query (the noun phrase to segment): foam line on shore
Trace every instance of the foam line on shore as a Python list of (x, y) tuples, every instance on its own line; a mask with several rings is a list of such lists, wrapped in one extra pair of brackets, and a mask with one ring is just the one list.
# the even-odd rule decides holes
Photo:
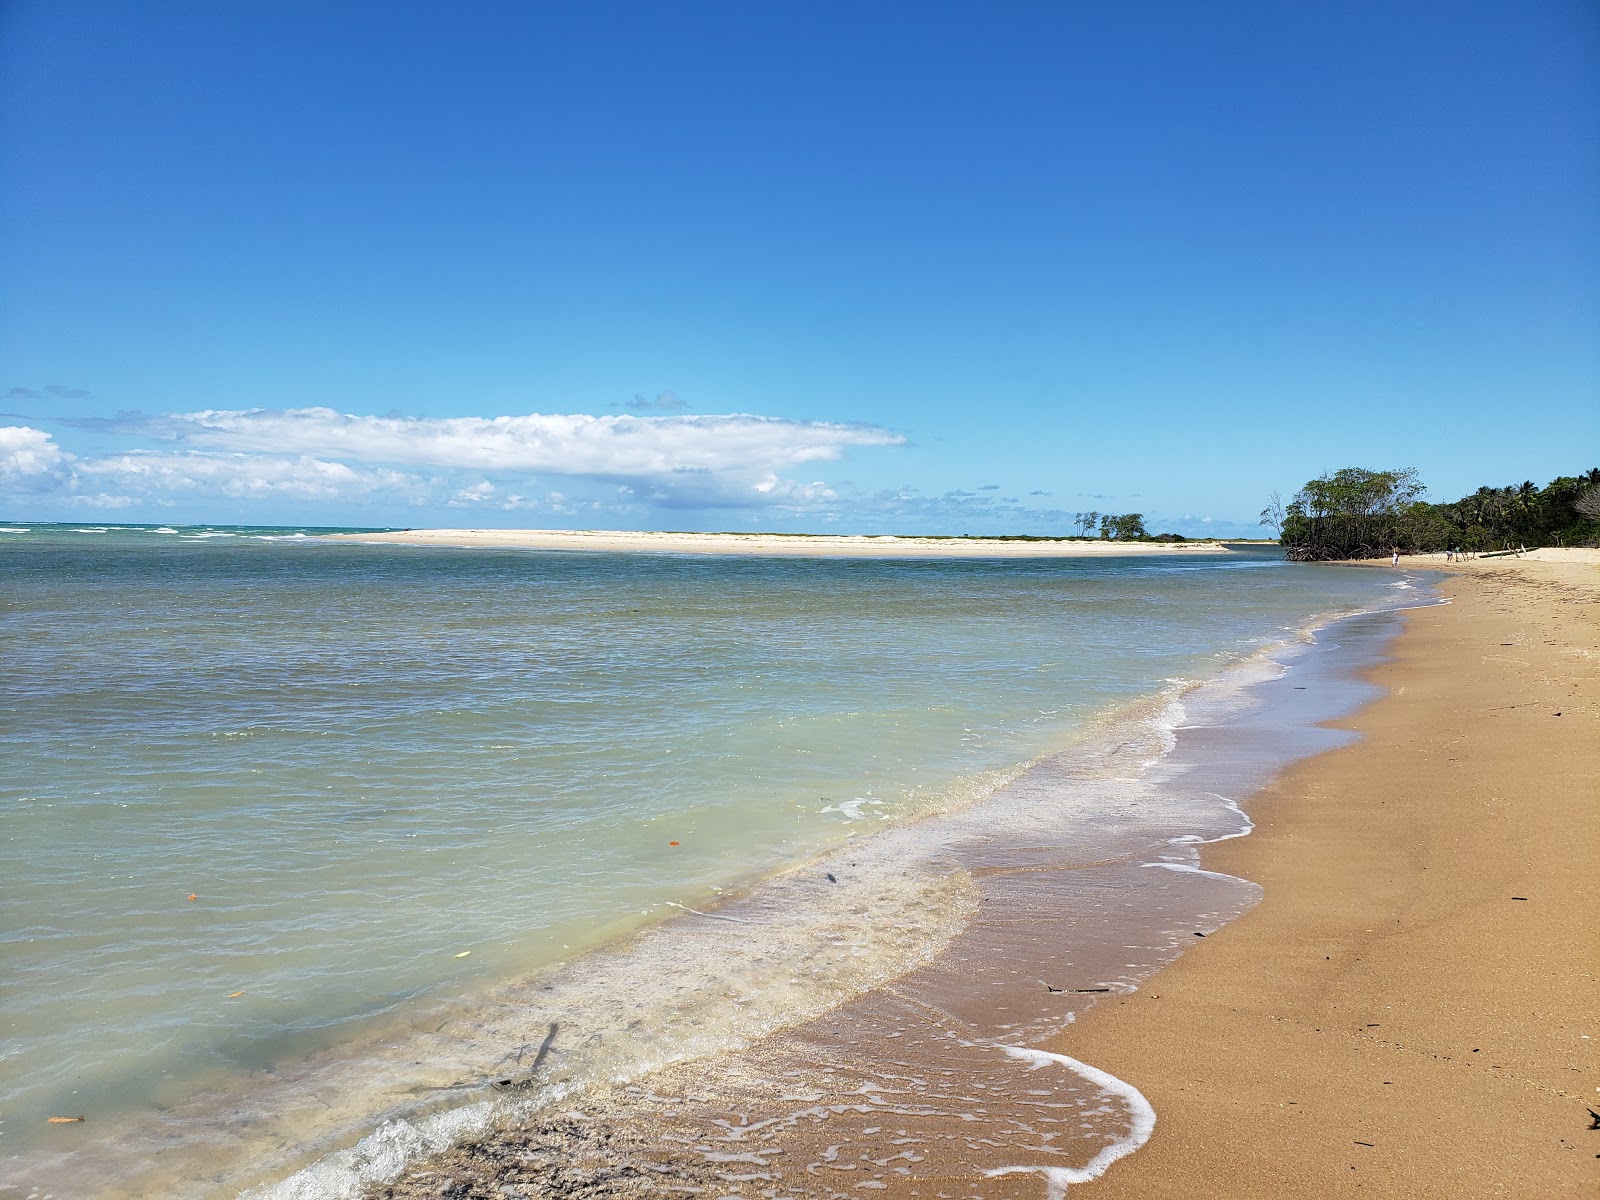
[[(1309, 631), (1205, 681), (1176, 681), (1086, 735), (1082, 743), (1036, 762), (982, 805), (946, 814), (929, 825), (887, 831), (845, 853), (852, 856), (893, 843), (892, 861), (908, 862), (925, 837), (957, 854), (983, 891), (980, 902), (947, 956), (833, 1011), (827, 1022), (794, 1026), (752, 1051), (672, 1071), (650, 1084), (650, 1116), (620, 1098), (600, 1118), (607, 1128), (649, 1138), (660, 1134), (659, 1115), (672, 1112), (672, 1140), (698, 1146), (734, 1110), (753, 1128), (781, 1128), (786, 1161), (832, 1170), (890, 1161), (871, 1139), (880, 1126), (915, 1112), (924, 1123), (955, 1120), (955, 1140), (926, 1128), (909, 1138), (924, 1154), (953, 1155), (951, 1167), (974, 1178), (1035, 1175), (1054, 1198), (1146, 1144), (1156, 1112), (1139, 1089), (1106, 1071), (1040, 1044), (1061, 1034), (1088, 1000), (1078, 992), (1128, 991), (1192, 942), (1191, 933), (1216, 929), (1255, 905), (1261, 889), (1245, 879), (1199, 868), (1197, 846), (1244, 836), (1251, 824), (1230, 795), (1251, 794), (1283, 762), (1343, 740), (1320, 725), (1329, 715), (1351, 711), (1366, 690), (1349, 676), (1352, 664), (1370, 661), (1397, 627), (1390, 609), (1340, 619), (1337, 638), (1318, 638)], [(1069, 1071), (1049, 1084), (1048, 1110), (1078, 1108), (1104, 1129), (1071, 1142), (1088, 1161), (1078, 1168), (1028, 1162), (1039, 1139), (1030, 1119), (1011, 1125), (1000, 1111), (982, 1118), (1000, 1123), (978, 1137), (963, 1102), (973, 1093), (1034, 1103), (981, 1061), (994, 1048), (1032, 1072), (1053, 1064)], [(1052, 847), (1058, 817), (1090, 796), (1118, 832), (1075, 829), (1070, 843)], [(1052, 912), (1050, 963), (1012, 936), (1023, 920), (1037, 932), (1044, 911)], [(1146, 865), (1168, 866), (1174, 882), (1148, 893), (1135, 879)], [(775, 1120), (792, 1093), (833, 1100)], [(1008, 984), (1025, 976), (1036, 984), (1045, 967), (1043, 996)], [(861, 1048), (892, 1041), (896, 1049), (887, 1061)], [(1181, 853), (1194, 863), (1147, 861), (1164, 850)], [(918, 1081), (915, 1103), (895, 1099), (910, 1078)], [(1292, 668), (1311, 690), (1283, 682)], [(783, 1080), (781, 1097), (769, 1094), (772, 1074)], [(951, 1044), (965, 1048), (960, 1067), (948, 1054)], [(1306, 657), (1307, 643), (1321, 643), (1316, 659)], [(807, 1132), (812, 1120), (826, 1120), (828, 1128)], [(1121, 838), (1149, 841), (1136, 850)], [(930, 1012), (941, 1029), (923, 1027)], [(876, 1178), (853, 1187), (887, 1185)]]
[(1068, 1186), (1090, 1182), (1104, 1173), (1112, 1164), (1142, 1147), (1153, 1133), (1158, 1118), (1154, 1108), (1138, 1089), (1114, 1075), (1067, 1055), (1028, 1047), (1002, 1046), (1002, 1050), (1009, 1056), (1029, 1063), (1032, 1071), (1053, 1064), (1064, 1066), (1105, 1092), (1121, 1099), (1129, 1109), (1130, 1129), (1126, 1136), (1106, 1146), (1081, 1168), (1049, 1167), (1022, 1165), (991, 1169), (983, 1173), (990, 1178), (1022, 1173), (1042, 1174), (1046, 1180), (1048, 1200), (1056, 1200), (1065, 1195)]
[[(883, 831), (872, 840), (835, 853), (856, 861), (904, 864), (943, 856), (951, 847), (964, 846), (975, 857), (968, 867), (981, 869), (986, 898), (982, 911), (999, 919), (993, 930), (1003, 940), (1015, 921), (1004, 914), (1033, 912), (1034, 881), (1054, 879), (1071, 889), (1074, 878), (1089, 879), (1091, 870), (1105, 870), (1107, 885), (1114, 889), (1146, 865), (1169, 865), (1177, 875), (1222, 886), (1226, 891), (1197, 893), (1178, 907), (1192, 906), (1192, 913), (1154, 911), (1134, 920), (1146, 923), (1135, 939), (1158, 957), (1127, 975), (1122, 916), (1105, 914), (1106, 930), (1089, 938), (1103, 943), (1099, 959), (1090, 958), (1084, 945), (1057, 966), (1057, 978), (1072, 970), (1120, 993), (1137, 989), (1137, 980), (1190, 940), (1190, 929), (1214, 929), (1254, 904), (1260, 890), (1243, 880), (1182, 863), (1145, 863), (1137, 850), (1129, 859), (1117, 833), (1102, 849), (1087, 830), (1074, 830), (1070, 840), (1089, 839), (1066, 859), (1039, 852), (1060, 834), (1059, 820), (1092, 797), (1140, 824), (1157, 819), (1139, 800), (1163, 795), (1176, 808), (1161, 820), (1190, 825), (1183, 835), (1161, 837), (1157, 828), (1135, 837), (1152, 839), (1143, 854), (1170, 847), (1196, 857), (1196, 845), (1237, 837), (1248, 831), (1248, 820), (1226, 792), (1215, 786), (1197, 786), (1181, 774), (1213, 759), (1209, 752), (1175, 758), (1176, 730), (1196, 712), (1205, 719), (1184, 736), (1209, 728), (1229, 727), (1242, 709), (1263, 716), (1274, 731), (1285, 718), (1265, 706), (1252, 687), (1281, 680), (1289, 668), (1267, 655), (1288, 650), (1290, 661), (1305, 663), (1293, 641), (1232, 667), (1208, 681), (1169, 680), (1167, 688), (1119, 713), (1098, 730), (1086, 729), (1082, 743), (1030, 765), (1021, 775), (980, 804), (943, 814), (932, 822)], [(1105, 1132), (1117, 1140), (1100, 1147), (1082, 1168), (1008, 1164), (985, 1165), (982, 1174), (1026, 1173), (1040, 1176), (1052, 1196), (1060, 1196), (1068, 1186), (1089, 1181), (1146, 1142), (1156, 1116), (1141, 1092), (1117, 1077), (1062, 1053), (988, 1040), (963, 1042), (975, 1050), (995, 1046), (1033, 1071), (1052, 1064), (1066, 1067), (1081, 1084), (1123, 1101), (1132, 1129), (1123, 1134), (1115, 1124)], [(851, 1045), (868, 1042), (867, 1030), (887, 1030), (890, 1036), (917, 1036), (900, 1009), (886, 1013), (874, 1005), (903, 1001), (919, 1012), (930, 1006), (950, 1017), (952, 1000), (960, 1005), (972, 999), (942, 990), (959, 983), (963, 968), (941, 976), (930, 960), (930, 972), (922, 977), (923, 1003), (908, 999), (914, 991), (899, 983), (887, 991), (863, 994), (855, 1006), (861, 1018), (836, 1009), (828, 1023), (833, 1032), (856, 1021), (864, 1034)], [(1033, 1011), (1010, 1002), (1017, 1012), (997, 1019), (989, 1034), (1031, 1042), (1059, 1034), (1073, 1019), (1072, 1001), (1052, 987), (1045, 992), (1057, 999)], [(842, 1107), (824, 1105), (835, 1122), (859, 1110), (861, 1120), (876, 1122), (892, 1113), (839, 1096)], [(766, 1066), (777, 1060), (813, 1064), (820, 1056), (804, 1041), (796, 1041), (783, 1056), (766, 1049), (758, 1056)], [(737, 920), (758, 897), (748, 896), (701, 915)], [(967, 953), (975, 949), (984, 963), (1003, 948), (984, 948), (984, 931), (968, 924)], [(885, 1090), (868, 1060), (861, 1065), (869, 1092)], [(637, 1063), (623, 1076), (640, 1079), (661, 1063)], [(1064, 916), (1090, 913), (1079, 903), (1055, 904)], [(1001, 974), (1023, 970), (1022, 963), (997, 959), (994, 966)], [(840, 870), (840, 863), (827, 858), (811, 864), (810, 871)], [(886, 867), (850, 874), (864, 879), (891, 877)], [(684, 1129), (692, 1141), (702, 1135), (692, 1116)], [(619, 1111), (615, 1115), (635, 1130), (643, 1126)], [(1038, 971), (1036, 956), (1028, 952), (1026, 970)], [(985, 1002), (978, 1011), (994, 1014), (993, 1006)], [(843, 1129), (831, 1138), (852, 1141)], [(1059, 874), (1058, 867), (1071, 864), (1075, 869)], [(555, 1099), (546, 1094), (542, 1107)]]
[[(1595, 1067), (1593, 978), (1571, 954), (1592, 930), (1597, 894), (1591, 860), (1595, 813), (1571, 799), (1596, 768), (1595, 649), (1600, 622), (1600, 552), (1575, 550), (1527, 562), (1457, 568), (1445, 607), (1413, 606), (1404, 633), (1366, 676), (1379, 696), (1339, 724), (1360, 734), (1361, 743), (1291, 767), (1252, 800), (1262, 833), (1215, 849), (1214, 865), (1262, 881), (1269, 899), (1231, 935), (1165, 969), (1159, 1005), (1112, 1003), (1075, 1028), (1072, 1048), (1141, 1083), (1162, 1112), (1163, 1136), (1098, 1186), (1095, 1195), (1144, 1199), (1198, 1195), (1310, 1200), (1362, 1186), (1398, 1197), (1444, 1194), (1591, 1195), (1595, 1159), (1582, 1153), (1582, 1075)], [(1492, 652), (1515, 645), (1515, 659)]]
[[(1138, 858), (1190, 839), (1172, 837), (1179, 829), (1234, 836), (1240, 814), (1221, 789), (1244, 795), (1234, 779), (1203, 787), (1174, 767), (1181, 758), (1187, 771), (1214, 761), (1214, 752), (1174, 756), (1177, 728), (1195, 711), (1211, 718), (1183, 728), (1185, 739), (1228, 724), (1241, 705), (1252, 712), (1265, 707), (1245, 694), (1255, 682), (1282, 678), (1284, 666), (1251, 658), (1204, 682), (1170, 679), (1165, 687), (1091, 723), (1071, 745), (1027, 766), (997, 789), (914, 827), (902, 826), (853, 844), (833, 860), (817, 859), (712, 912), (697, 912), (719, 919), (691, 925), (715, 928), (728, 921), (751, 925), (733, 912), (769, 917), (762, 924), (789, 930), (796, 913), (811, 913), (820, 946), (837, 952), (839, 969), (853, 974), (823, 995), (797, 996), (788, 1017), (806, 1020), (861, 988), (872, 989), (917, 963), (933, 963), (981, 910), (962, 877), (947, 873), (957, 864), (950, 857), (958, 847), (990, 894), (982, 911), (995, 918), (967, 946), (966, 964), (924, 981), (923, 992), (944, 1012), (953, 1000), (973, 1015), (993, 1019), (986, 1046), (1040, 1040), (1058, 1032), (1073, 1019), (1070, 994), (1099, 988), (1021, 989), (1005, 997), (1006, 1012), (961, 986), (967, 978), (1038, 977), (1041, 955), (1010, 932), (1033, 924), (1040, 900), (1070, 892), (1073, 898), (1049, 905), (1060, 927), (1046, 942), (1065, 948), (1071, 935), (1087, 939), (1081, 951), (1058, 951), (1050, 977), (1064, 984), (1101, 982), (1120, 993), (1188, 941), (1191, 927), (1214, 928), (1254, 903), (1253, 888), (1197, 890), (1193, 881), (1147, 911), (1134, 909), (1131, 893), (1148, 891), (1132, 877), (1143, 874)], [(705, 941), (703, 953), (685, 952), (685, 939), (704, 935), (675, 925), (635, 944), (661, 942), (662, 956), (617, 960), (613, 974), (596, 976), (596, 966), (573, 965), (570, 984), (554, 976), (496, 992), (466, 1020), (447, 1021), (434, 1030), (418, 1055), (439, 1061), (437, 1079), (473, 1078), (473, 1064), (532, 1036), (515, 1023), (536, 1004), (560, 1013), (563, 1031), (585, 1029), (583, 997), (635, 1007), (637, 979), (664, 977), (660, 963), (727, 961), (726, 947)], [(585, 1065), (586, 1042), (562, 1043), (570, 1068), (594, 1080), (640, 1079), (665, 1064), (727, 1054), (770, 1033), (769, 1023), (753, 1018), (774, 1012), (769, 994), (756, 1006), (757, 985), (783, 984), (794, 957), (786, 940), (769, 953), (772, 977), (740, 984), (730, 1016), (740, 1024), (721, 1039), (693, 1036), (698, 1009), (655, 1044), (616, 1050), (622, 1058)], [(910, 962), (866, 961), (853, 944), (865, 913), (879, 925), (885, 892), (925, 915), (940, 908), (921, 887), (900, 896), (910, 882), (902, 877), (909, 864), (919, 864), (924, 888), (951, 892), (949, 918), (923, 930), (928, 946)], [(395, 1169), (438, 1148), (432, 1139), (415, 1140), (405, 1130), (452, 1125), (451, 1117), (412, 1109), (410, 1120), (391, 1126), (384, 1170)], [(283, 1196), (347, 1195), (314, 1187), (319, 1165), (315, 1163)], [(627, 1021), (608, 1011), (593, 1013), (588, 1028), (605, 1027), (607, 1048)], [(869, 1012), (892, 1037), (913, 1026), (898, 1014)], [(372, 1062), (356, 1076), (335, 1072), (320, 1083), (370, 1082)], [(816, 877), (829, 867), (841, 877), (838, 885), (817, 889)], [(859, 1077), (881, 1085), (872, 1059), (865, 1059)], [(558, 1083), (540, 1098), (547, 1104), (568, 1093), (566, 1083)], [(796, 1064), (814, 1064), (820, 1056), (796, 1052)], [(1063, 1055), (1037, 1052), (1064, 1065), (1078, 1061)], [(1276, 731), (1285, 714), (1274, 711), (1266, 724)], [(1075, 1070), (1072, 1076), (1096, 1087), (1095, 1076)], [(454, 1094), (452, 1085), (430, 1090), (441, 1099)], [(874, 1043), (865, 1035), (851, 1041), (848, 1050)], [(892, 938), (904, 959), (904, 929)], [(1084, 922), (1098, 922), (1094, 934), (1084, 935)], [(414, 1056), (408, 1052), (393, 1064), (403, 1068)], [(751, 958), (741, 937), (739, 962)], [(1212, 876), (1219, 883), (1237, 883), (1231, 876)], [(983, 1165), (999, 1171), (1004, 1157)], [(614, 981), (611, 986), (590, 986), (602, 978)]]
[(247, 1191), (240, 1200), (354, 1200), (369, 1186), (394, 1179), (408, 1163), (443, 1150), (489, 1128), (500, 1111), (493, 1102), (479, 1102), (459, 1108), (449, 1109), (414, 1120), (395, 1118), (386, 1121), (352, 1147), (332, 1153), (284, 1179)]

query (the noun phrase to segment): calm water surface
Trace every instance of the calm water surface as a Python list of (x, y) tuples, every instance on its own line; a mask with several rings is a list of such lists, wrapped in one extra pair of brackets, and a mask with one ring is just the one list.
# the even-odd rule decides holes
[(6, 979), (0, 1089), (5, 1154), (72, 1134), (41, 1123), (47, 1114), (134, 1118), (227, 1078), (335, 1046), (387, 1015), (518, 977), (741, 887), (843, 840), (976, 800), (1107, 713), (1289, 639), (1318, 616), (1393, 605), (1397, 580), (1386, 573), (1286, 565), (1267, 552), (1218, 557), (972, 561), (755, 558), (429, 549), (318, 542), (287, 530), (9, 525), (0, 534), (0, 650), (7, 700), (0, 769)]

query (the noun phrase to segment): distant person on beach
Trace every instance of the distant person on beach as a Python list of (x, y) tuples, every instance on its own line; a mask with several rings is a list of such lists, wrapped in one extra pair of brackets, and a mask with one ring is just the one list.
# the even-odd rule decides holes
[(1393, 547), (1392, 556), (1392, 566), (1397, 567), (1399, 559), (1400, 553), (1399, 547)]

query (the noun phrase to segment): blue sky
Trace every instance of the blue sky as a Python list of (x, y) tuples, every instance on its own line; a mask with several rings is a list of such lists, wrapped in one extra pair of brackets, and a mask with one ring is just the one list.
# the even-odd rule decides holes
[(1143, 511), (1154, 529), (1253, 535), (1265, 495), (1345, 465), (1418, 467), (1435, 497), (1586, 469), (1600, 460), (1600, 11), (1584, 0), (946, 4), (184, 2), (11, 1), (0, 10), (0, 508), (6, 519), (987, 533), (1069, 531), (1074, 511)]

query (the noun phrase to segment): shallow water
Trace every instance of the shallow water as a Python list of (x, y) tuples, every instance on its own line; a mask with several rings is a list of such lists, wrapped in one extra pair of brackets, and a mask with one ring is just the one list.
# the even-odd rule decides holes
[[(937, 959), (971, 927), (986, 875), (1005, 875), (1024, 838), (996, 839), (981, 853), (951, 830), (894, 851), (902, 869), (829, 885), (787, 876), (707, 918), (684, 914), (865, 832), (901, 830), (861, 845), (882, 856), (914, 817), (980, 811), (998, 829), (994, 799), (1049, 816), (1050, 852), (1074, 855), (1153, 827), (1141, 804), (1051, 757), (1087, 744), (1115, 712), (1131, 731), (1140, 776), (1173, 769), (1172, 698), (1327, 613), (1393, 606), (1401, 581), (1385, 573), (1285, 565), (1273, 558), (978, 561), (797, 560), (439, 550), (278, 540), (286, 531), (70, 529), (15, 526), (30, 533), (0, 535), (0, 634), (15, 717), (4, 744), (7, 965), (3, 1144), (19, 1175), (48, 1162), (58, 1196), (105, 1190), (81, 1179), (132, 1178), (158, 1155), (209, 1164), (211, 1183), (188, 1172), (194, 1194), (226, 1193), (351, 1139), (385, 1112), (465, 1111), (457, 1083), (482, 1083), (489, 1053), (539, 1043), (552, 1011), (596, 1041), (580, 1052), (565, 1034), (543, 1067), (572, 1088), (747, 1043)], [(1134, 930), (1125, 897), (1215, 884), (1191, 873), (1133, 868), (1103, 890), (1112, 929)], [(1161, 836), (1190, 837), (1228, 825), (1212, 796)], [(58, 1112), (118, 1129), (116, 1158), (83, 1126), (44, 1126)], [(642, 926), (654, 931), (627, 952), (586, 953)], [(1044, 1013), (1011, 1021), (1023, 1041), (1057, 1018)], [(230, 1147), (253, 1146), (254, 1176), (227, 1165)], [(1140, 937), (1171, 940), (1174, 917), (1159, 916)], [(1231, 778), (1200, 790), (1238, 795), (1250, 780)], [(447, 1026), (471, 1013), (474, 1033), (452, 1038)], [(1194, 919), (1193, 893), (1174, 905)]]

